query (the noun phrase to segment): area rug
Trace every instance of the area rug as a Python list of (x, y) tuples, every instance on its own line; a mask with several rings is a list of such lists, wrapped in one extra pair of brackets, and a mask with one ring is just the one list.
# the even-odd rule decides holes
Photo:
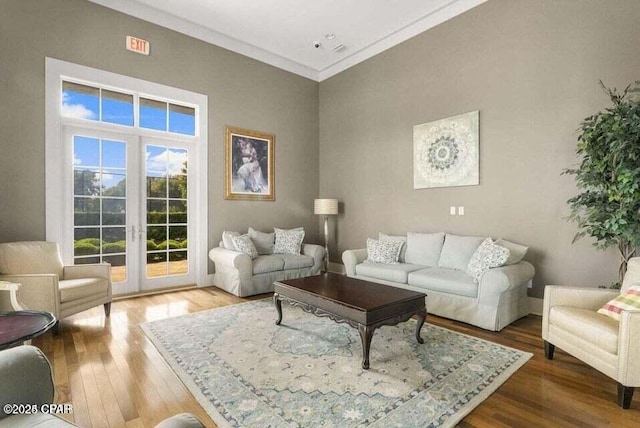
[(169, 364), (219, 427), (452, 427), (494, 391), (533, 355), (425, 323), (422, 332), (425, 344), (418, 344), (415, 337), (416, 320), (410, 320), (393, 327), (385, 326), (376, 330), (371, 345), (369, 371), (361, 368), (361, 345), (359, 335), (354, 328), (303, 312), (300, 308), (283, 304), (283, 320), (280, 326), (275, 325), (276, 311), (270, 298), (146, 323), (140, 326)]

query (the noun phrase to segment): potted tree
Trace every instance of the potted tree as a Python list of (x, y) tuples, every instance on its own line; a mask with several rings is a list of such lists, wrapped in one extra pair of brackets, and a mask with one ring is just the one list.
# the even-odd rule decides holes
[(601, 86), (612, 102), (612, 106), (585, 119), (580, 126), (576, 153), (582, 158), (579, 167), (572, 169), (566, 169), (564, 173), (574, 175), (580, 193), (568, 200), (570, 211), (569, 219), (577, 223), (578, 230), (573, 242), (582, 237), (588, 235), (595, 239), (594, 246), (600, 249), (605, 249), (616, 246), (620, 254), (619, 281), (621, 283), (627, 268), (627, 261), (636, 254), (636, 247), (640, 246), (640, 101), (636, 95), (640, 90), (638, 80), (633, 88), (631, 84), (620, 93), (615, 89), (609, 89), (600, 81)]

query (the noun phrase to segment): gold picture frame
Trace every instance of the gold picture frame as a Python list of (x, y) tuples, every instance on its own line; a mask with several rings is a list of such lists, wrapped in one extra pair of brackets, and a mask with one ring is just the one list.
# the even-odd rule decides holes
[(225, 199), (232, 200), (275, 201), (275, 180), (274, 175), (275, 135), (263, 132), (250, 130), (225, 125)]

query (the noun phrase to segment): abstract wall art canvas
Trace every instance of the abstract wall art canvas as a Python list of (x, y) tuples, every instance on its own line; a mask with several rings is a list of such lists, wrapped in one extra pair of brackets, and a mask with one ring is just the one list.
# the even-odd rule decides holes
[(479, 185), (479, 111), (475, 111), (435, 121), (414, 126), (414, 189), (460, 186)]

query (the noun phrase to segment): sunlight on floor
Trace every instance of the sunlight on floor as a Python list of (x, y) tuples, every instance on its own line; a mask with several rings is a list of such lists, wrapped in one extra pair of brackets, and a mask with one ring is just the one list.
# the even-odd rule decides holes
[(147, 321), (151, 321), (185, 314), (189, 313), (188, 309), (189, 305), (189, 301), (184, 300), (183, 301), (173, 302), (166, 304), (154, 305), (146, 308), (145, 317)]

